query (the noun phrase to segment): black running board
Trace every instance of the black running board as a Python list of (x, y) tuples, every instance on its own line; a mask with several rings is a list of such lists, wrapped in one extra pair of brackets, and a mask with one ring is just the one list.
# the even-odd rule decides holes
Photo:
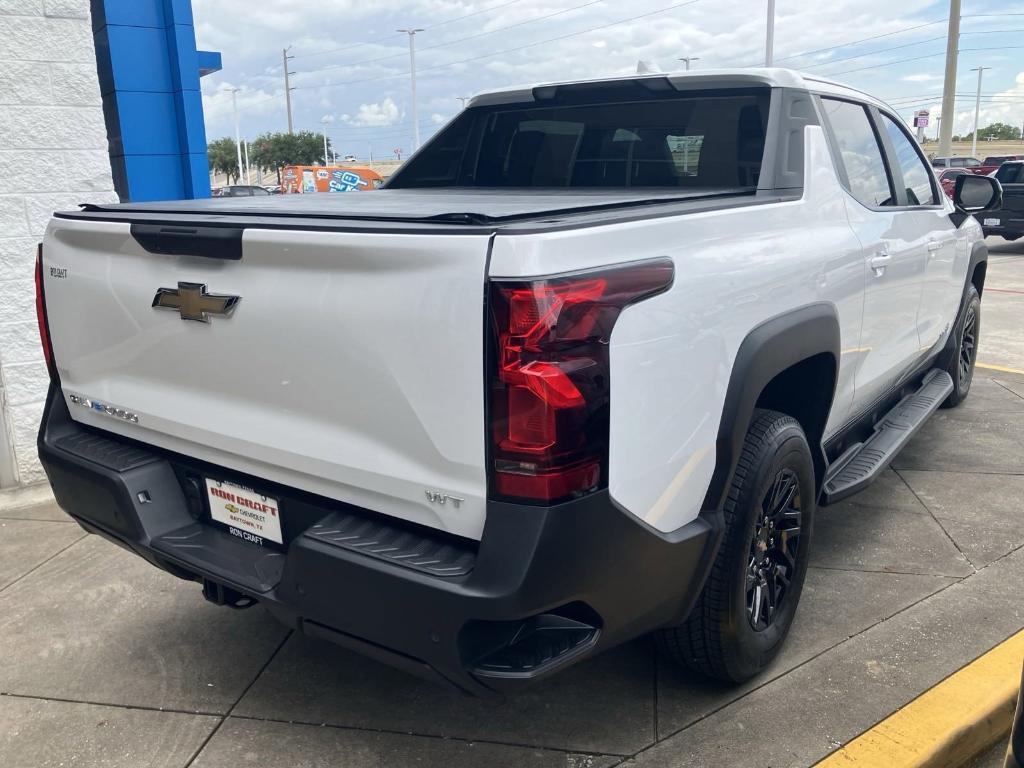
[(953, 390), (953, 381), (945, 370), (933, 369), (925, 377), (918, 391), (905, 397), (876, 424), (874, 433), (864, 442), (851, 447), (828, 468), (823, 486), (821, 505), (835, 503), (862, 490), (875, 480)]

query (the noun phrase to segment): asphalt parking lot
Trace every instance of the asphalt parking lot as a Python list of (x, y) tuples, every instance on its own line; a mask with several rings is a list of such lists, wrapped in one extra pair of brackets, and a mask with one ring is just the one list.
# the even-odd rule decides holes
[(967, 403), (933, 418), (874, 487), (847, 502), (822, 510), (816, 524), (812, 563), (797, 619), (785, 651), (768, 673), (739, 689), (704, 683), (660, 662), (648, 638), (600, 656), (514, 698), (485, 702), (452, 694), (319, 641), (292, 634), (258, 608), (235, 612), (204, 603), (197, 585), (179, 581), (95, 536), (86, 535), (51, 504), (0, 509), (0, 766), (220, 767), (253, 766), (613, 766), (809, 766), (1024, 626), (1024, 524), (1024, 376), (1005, 369), (1024, 369), (1024, 245), (993, 241), (983, 311), (980, 367)]

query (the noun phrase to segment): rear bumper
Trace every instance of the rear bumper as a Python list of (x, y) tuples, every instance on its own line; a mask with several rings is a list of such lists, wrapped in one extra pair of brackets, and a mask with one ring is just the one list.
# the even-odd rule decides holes
[[(510, 690), (647, 631), (685, 618), (702, 587), (721, 535), (720, 514), (706, 514), (669, 535), (659, 534), (616, 506), (606, 491), (550, 508), (491, 502), (482, 539), (478, 544), (411, 527), (396, 529), (394, 521), (335, 502), (279, 488), (281, 515), (286, 524), (286, 548), (280, 553), (243, 542), (206, 523), (187, 482), (190, 471), (213, 472), (225, 479), (254, 482), (227, 470), (197, 466), (192, 460), (130, 443), (73, 423), (58, 389), (52, 386), (39, 435), (39, 454), (60, 506), (86, 528), (127, 548), (174, 575), (203, 582), (207, 597), (241, 596), (262, 602), (275, 616), (299, 631), (329, 640), (415, 674), (448, 682), (472, 694)], [(373, 547), (383, 539), (395, 546)]]

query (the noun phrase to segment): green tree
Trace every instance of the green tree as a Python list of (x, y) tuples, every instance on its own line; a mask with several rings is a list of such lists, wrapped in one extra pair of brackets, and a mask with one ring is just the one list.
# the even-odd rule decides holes
[[(978, 135), (980, 140), (984, 140), (990, 138), (1004, 141), (1017, 140), (1021, 139), (1021, 128), (1000, 122), (996, 122), (978, 130)], [(973, 131), (960, 138), (964, 141), (969, 141), (973, 139)]]
[(239, 175), (236, 144), (232, 138), (224, 137), (208, 143), (208, 159), (210, 168), (217, 173), (226, 175), (237, 183)]
[[(263, 133), (250, 144), (250, 163), (268, 172), (276, 172), (279, 185), (281, 181), (281, 169), (288, 165), (311, 165), (323, 162), (323, 135), (310, 131), (301, 131), (293, 134), (283, 133)], [(328, 153), (330, 153), (330, 143), (328, 139)]]

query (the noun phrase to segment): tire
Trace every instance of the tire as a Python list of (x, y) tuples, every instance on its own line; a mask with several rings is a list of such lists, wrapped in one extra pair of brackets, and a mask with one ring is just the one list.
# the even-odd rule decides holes
[(969, 288), (963, 310), (955, 328), (955, 350), (947, 367), (947, 371), (953, 380), (954, 389), (940, 407), (947, 408), (957, 407), (968, 396), (973, 378), (980, 336), (980, 297), (976, 288), (972, 284)]
[[(774, 411), (756, 410), (748, 432), (724, 508), (725, 535), (703, 590), (688, 618), (680, 625), (659, 630), (656, 635), (659, 651), (666, 657), (705, 676), (734, 683), (747, 681), (768, 666), (778, 653), (793, 621), (806, 573), (816, 502), (815, 480), (812, 457), (805, 434), (796, 419)], [(773, 521), (775, 530), (763, 523), (779, 506), (772, 497), (788, 494), (791, 488), (794, 494)], [(770, 607), (772, 594), (777, 598), (774, 610)]]

